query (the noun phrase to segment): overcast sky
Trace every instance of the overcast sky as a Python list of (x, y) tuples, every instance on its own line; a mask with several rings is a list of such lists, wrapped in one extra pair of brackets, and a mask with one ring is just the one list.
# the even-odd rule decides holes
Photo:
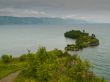
[(0, 16), (28, 16), (45, 17), (53, 17), (70, 18), (74, 18), (78, 19), (91, 20), (99, 22), (110, 22), (110, 0), (0, 0)]

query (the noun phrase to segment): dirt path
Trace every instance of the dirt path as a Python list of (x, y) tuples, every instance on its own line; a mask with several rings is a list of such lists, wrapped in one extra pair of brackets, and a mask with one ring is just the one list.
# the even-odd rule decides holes
[(12, 73), (0, 80), (0, 82), (13, 82), (13, 81), (17, 76), (20, 72), (21, 71), (17, 71), (17, 72)]

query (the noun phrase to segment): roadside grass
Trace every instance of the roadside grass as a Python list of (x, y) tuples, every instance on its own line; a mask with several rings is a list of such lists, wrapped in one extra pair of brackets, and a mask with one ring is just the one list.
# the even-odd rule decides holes
[(33, 78), (28, 78), (24, 77), (22, 73), (21, 72), (13, 82), (38, 82)]
[(6, 76), (10, 74), (11, 73), (12, 73), (21, 69), (25, 66), (25, 62), (19, 62), (15, 61), (17, 62), (6, 63), (0, 62), (0, 79), (1, 79)]

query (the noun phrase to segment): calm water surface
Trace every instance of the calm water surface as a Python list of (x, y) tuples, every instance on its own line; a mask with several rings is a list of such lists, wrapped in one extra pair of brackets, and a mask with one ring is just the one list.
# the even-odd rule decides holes
[(75, 41), (72, 40), (69, 40), (64, 38), (64, 32), (70, 30), (74, 29), (81, 30), (85, 29), (86, 31), (90, 33), (94, 33), (100, 41), (100, 45), (98, 47), (82, 49), (84, 50), (77, 52), (83, 59), (87, 59), (94, 65), (94, 69), (93, 69), (96, 74), (100, 76), (104, 76), (106, 79), (110, 80), (110, 24), (90, 24), (88, 25), (71, 25), (73, 26), (67, 25), (0, 25), (0, 55), (7, 53), (13, 54), (13, 56), (18, 56), (23, 53), (26, 53), (27, 51), (27, 49), (31, 49), (32, 51), (36, 51), (38, 47), (43, 46), (44, 46), (49, 50), (56, 48), (62, 49), (62, 51), (67, 44), (67, 43), (71, 43)]

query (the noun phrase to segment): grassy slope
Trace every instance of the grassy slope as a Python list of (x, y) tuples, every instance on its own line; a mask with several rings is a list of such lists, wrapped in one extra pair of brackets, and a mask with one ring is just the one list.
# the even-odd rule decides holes
[(64, 54), (63, 52), (59, 50), (55, 50), (48, 52), (44, 49), (39, 49), (37, 53), (30, 53), (26, 56), (30, 56), (29, 57), (28, 61), (29, 60), (25, 69), (23, 69), (23, 70), (20, 74), (16, 79), (14, 82), (107, 82), (102, 78), (98, 77), (94, 75), (92, 71), (91, 71), (88, 69), (92, 66), (87, 62), (89, 61), (83, 61), (79, 58), (81, 57), (73, 56), (72, 56), (65, 52)]
[(0, 79), (1, 79), (9, 74), (18, 70), (22, 69), (25, 64), (25, 62), (17, 62), (13, 61), (15, 62), (7, 63), (0, 62)]

